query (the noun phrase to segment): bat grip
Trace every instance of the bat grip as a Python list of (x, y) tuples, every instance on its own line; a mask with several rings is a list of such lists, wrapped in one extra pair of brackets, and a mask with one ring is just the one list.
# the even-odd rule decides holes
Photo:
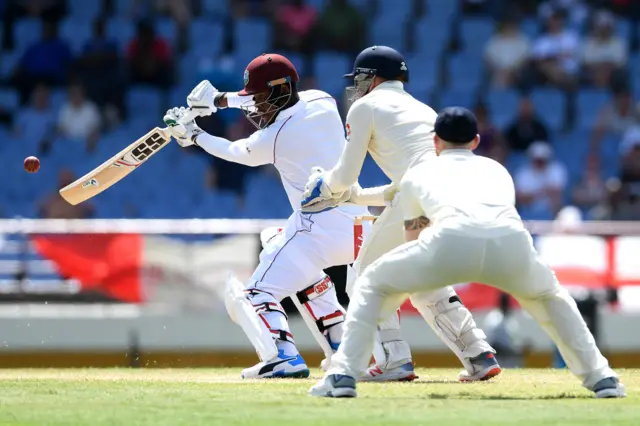
[(180, 124), (184, 125), (184, 123), (187, 123), (193, 120), (200, 115), (199, 114), (195, 109), (189, 108), (188, 111), (179, 121)]

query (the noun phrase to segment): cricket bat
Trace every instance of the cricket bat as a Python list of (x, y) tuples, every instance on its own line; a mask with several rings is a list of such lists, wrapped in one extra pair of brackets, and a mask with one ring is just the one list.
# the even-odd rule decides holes
[[(127, 176), (151, 157), (167, 145), (171, 139), (170, 133), (164, 128), (156, 127), (90, 172), (60, 190), (60, 194), (69, 204), (76, 205), (98, 195)], [(190, 110), (181, 121), (186, 123), (199, 115)]]

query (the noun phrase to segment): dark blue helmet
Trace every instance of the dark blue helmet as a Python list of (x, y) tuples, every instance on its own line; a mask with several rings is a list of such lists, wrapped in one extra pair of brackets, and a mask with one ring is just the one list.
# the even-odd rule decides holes
[(384, 46), (372, 46), (362, 51), (355, 60), (353, 72), (343, 77), (352, 78), (359, 74), (365, 74), (371, 76), (378, 76), (390, 80), (398, 80), (409, 81), (409, 72), (407, 64), (402, 54), (390, 47)]

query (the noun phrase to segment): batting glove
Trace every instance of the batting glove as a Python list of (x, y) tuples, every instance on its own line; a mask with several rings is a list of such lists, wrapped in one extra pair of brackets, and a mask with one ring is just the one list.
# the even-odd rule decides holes
[(208, 116), (217, 111), (217, 109), (214, 105), (214, 97), (219, 91), (207, 80), (202, 80), (191, 92), (187, 98), (187, 103), (191, 109), (197, 112), (199, 116)]
[(204, 131), (198, 127), (194, 120), (183, 120), (189, 110), (183, 107), (177, 108), (177, 107), (167, 111), (163, 119), (164, 122), (167, 126), (169, 132), (176, 140), (181, 147), (186, 147), (194, 144), (195, 137)]

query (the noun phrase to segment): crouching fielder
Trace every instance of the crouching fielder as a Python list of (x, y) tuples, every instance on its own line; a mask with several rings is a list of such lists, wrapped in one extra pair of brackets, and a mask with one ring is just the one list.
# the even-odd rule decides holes
[(355, 380), (367, 366), (377, 323), (392, 314), (407, 296), (421, 291), (438, 289), (457, 282), (474, 281), (486, 283), (513, 295), (547, 332), (558, 346), (571, 371), (581, 379), (583, 385), (601, 398), (625, 396), (624, 388), (600, 352), (577, 309), (575, 302), (559, 284), (552, 270), (540, 260), (534, 248), (530, 234), (524, 227), (515, 207), (515, 193), (513, 181), (507, 171), (495, 161), (474, 155), (472, 151), (479, 143), (475, 118), (469, 111), (462, 108), (447, 108), (437, 117), (435, 142), (438, 156), (413, 167), (404, 177), (400, 185), (407, 243), (386, 254), (367, 268), (357, 280), (349, 309), (342, 343), (325, 378), (309, 391), (314, 396), (337, 397), (356, 397)]

